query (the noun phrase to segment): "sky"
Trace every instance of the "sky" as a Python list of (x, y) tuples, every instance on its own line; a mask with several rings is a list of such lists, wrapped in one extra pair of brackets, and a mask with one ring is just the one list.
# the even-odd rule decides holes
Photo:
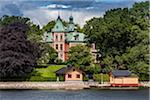
[(57, 19), (58, 15), (58, 13), (61, 17), (63, 19), (67, 21), (68, 21), (69, 16), (71, 16), (71, 14), (74, 18), (74, 22), (82, 27), (86, 22), (88, 20), (92, 18), (93, 17), (101, 17), (106, 13), (104, 12), (110, 9), (117, 8), (133, 7), (132, 6), (135, 2), (139, 2), (146, 1), (148, 0), (0, 0), (0, 17), (2, 17), (4, 15), (9, 15), (22, 16), (30, 18), (34, 23), (40, 25), (40, 27), (41, 27), (47, 24), (49, 21)]

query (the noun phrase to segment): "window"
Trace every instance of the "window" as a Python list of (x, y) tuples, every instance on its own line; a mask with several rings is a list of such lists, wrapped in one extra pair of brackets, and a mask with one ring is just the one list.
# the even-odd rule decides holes
[(56, 44), (56, 48), (58, 51), (58, 44)]
[(75, 71), (75, 69), (72, 70)]
[(72, 78), (72, 75), (70, 74), (68, 74), (68, 78)]
[(63, 40), (63, 36), (61, 34), (60, 40)]
[(76, 78), (80, 78), (80, 74), (78, 74), (77, 73)]
[(56, 41), (58, 41), (58, 35), (56, 35)]
[(75, 40), (79, 40), (79, 35), (78, 34), (74, 36)]
[(60, 45), (60, 50), (63, 50), (63, 44)]

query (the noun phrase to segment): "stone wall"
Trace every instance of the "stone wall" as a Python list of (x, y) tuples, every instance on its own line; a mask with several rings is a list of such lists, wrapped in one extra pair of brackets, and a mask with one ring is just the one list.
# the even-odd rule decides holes
[(82, 89), (88, 87), (85, 83), (84, 85), (84, 82), (0, 82), (0, 89)]

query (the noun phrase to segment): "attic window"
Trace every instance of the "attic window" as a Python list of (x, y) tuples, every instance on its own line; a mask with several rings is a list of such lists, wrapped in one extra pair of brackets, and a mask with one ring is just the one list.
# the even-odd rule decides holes
[(55, 27), (58, 29), (58, 26)]
[(72, 70), (75, 71), (75, 69)]
[(79, 35), (76, 35), (74, 36), (75, 40), (79, 40)]

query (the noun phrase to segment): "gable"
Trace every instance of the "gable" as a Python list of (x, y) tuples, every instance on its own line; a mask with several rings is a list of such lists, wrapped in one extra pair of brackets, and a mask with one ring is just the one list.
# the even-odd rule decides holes
[(52, 32), (65, 32), (65, 28), (61, 20), (62, 19), (57, 19), (57, 20), (53, 29), (52, 28)]

